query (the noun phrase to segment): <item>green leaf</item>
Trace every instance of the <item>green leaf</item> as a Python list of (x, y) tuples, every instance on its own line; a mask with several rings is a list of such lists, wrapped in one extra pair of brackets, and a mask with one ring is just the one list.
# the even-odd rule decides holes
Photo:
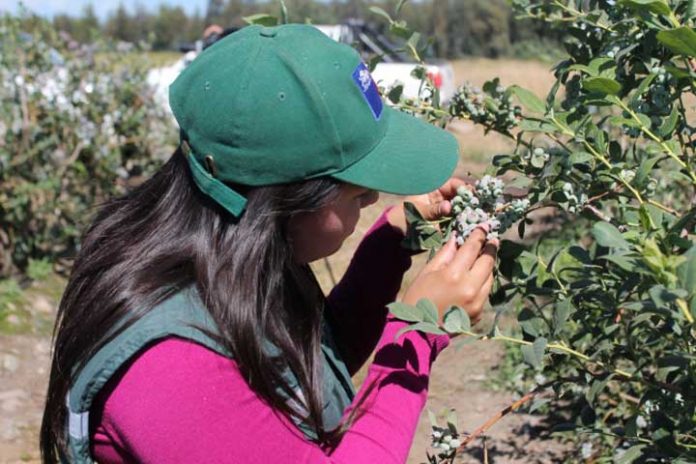
[(687, 295), (685, 290), (679, 289), (668, 289), (661, 285), (655, 285), (649, 289), (649, 294), (656, 307), (667, 307), (671, 303), (675, 302), (677, 299), (686, 297)]
[(608, 122), (613, 125), (619, 126), (624, 125), (629, 127), (638, 128), (644, 127), (648, 128), (652, 125), (649, 117), (641, 113), (637, 114), (637, 115), (638, 121), (634, 118), (625, 118), (621, 116), (613, 116), (608, 118)]
[(409, 38), (407, 42), (407, 44), (417, 50), (421, 38), (421, 34), (418, 32), (414, 32)]
[(426, 298), (421, 298), (416, 304), (417, 307), (421, 309), (424, 316), (422, 320), (426, 322), (431, 322), (435, 324), (439, 324), (439, 312), (435, 304), (430, 300)]
[(650, 74), (643, 79), (642, 79), (639, 85), (633, 93), (630, 102), (629, 106), (635, 105), (639, 99), (647, 90), (650, 86), (652, 82), (656, 77), (656, 74)]
[(390, 89), (390, 90), (387, 94), (387, 99), (388, 97), (389, 101), (395, 104), (399, 102), (400, 101), (403, 94), (404, 86), (401, 84), (399, 84)]
[(542, 331), (545, 327), (544, 321), (528, 308), (523, 308), (517, 316), (518, 322), (520, 326), (524, 332), (532, 337), (538, 337)]
[(642, 204), (639, 209), (639, 216), (642, 227), (647, 231), (651, 231), (655, 229), (656, 225), (653, 220), (647, 209), (646, 204)]
[(591, 60), (588, 66), (593, 70), (595, 75), (599, 75), (600, 72), (604, 72), (608, 69), (616, 68), (616, 65), (614, 59), (604, 56), (600, 56), (602, 57), (597, 57)]
[(696, 245), (694, 245), (683, 255), (686, 259), (677, 269), (677, 274), (680, 286), (693, 294), (696, 290)]
[(438, 425), (436, 416), (428, 407), (427, 412), (430, 423), (432, 427), (437, 427)]
[(422, 308), (401, 302), (394, 302), (387, 305), (389, 312), (397, 318), (404, 321), (413, 322), (420, 322), (425, 320), (425, 316), (423, 312)]
[(659, 135), (663, 138), (669, 138), (676, 127), (679, 119), (679, 113), (678, 106), (675, 104), (669, 116), (664, 119), (658, 130)]
[(627, 6), (637, 11), (646, 13), (649, 12), (657, 14), (666, 15), (671, 15), (671, 10), (668, 4), (663, 0), (620, 0), (620, 4)]
[(460, 333), (470, 331), (470, 319), (467, 313), (461, 308), (453, 305), (443, 316), (444, 328), (448, 333)]
[(539, 337), (534, 341), (532, 345), (523, 345), (521, 348), (522, 353), (525, 361), (533, 367), (537, 369), (541, 369), (543, 362), (543, 358), (547, 344), (547, 340), (543, 337)]
[(582, 83), (583, 88), (588, 91), (604, 94), (617, 95), (622, 89), (622, 85), (618, 82), (612, 79), (605, 77), (591, 77), (584, 80)]
[(660, 160), (663, 157), (659, 156), (655, 156), (655, 157), (643, 159), (639, 166), (632, 184), (639, 188), (642, 188), (648, 180), (655, 166)]
[(379, 7), (375, 6), (371, 6), (370, 8), (369, 6), (369, 11), (386, 19), (390, 24), (394, 22), (393, 21), (390, 15), (383, 9)]
[(278, 18), (275, 16), (263, 13), (259, 13), (241, 18), (248, 24), (253, 25), (259, 25), (267, 27), (270, 27), (278, 25)]
[(643, 444), (639, 444), (633, 446), (625, 451), (616, 461), (616, 464), (631, 464), (637, 459), (642, 456), (643, 450), (647, 445)]
[(602, 379), (593, 380), (589, 389), (586, 394), (586, 398), (589, 404), (593, 405), (597, 396), (606, 386), (608, 382), (612, 379), (612, 375), (609, 375)]
[(393, 21), (390, 25), (389, 29), (390, 33), (405, 40), (409, 39), (413, 33), (411, 29), (407, 27), (406, 21)]
[(447, 415), (446, 420), (448, 427), (452, 433), (456, 434), (457, 433), (458, 425), (458, 420), (455, 409), (450, 409), (450, 410)]
[(659, 381), (672, 383), (674, 380), (672, 373), (679, 373), (688, 372), (689, 368), (689, 361), (686, 357), (678, 355), (667, 355), (660, 358), (657, 362), (658, 368), (656, 373), (656, 377)]
[(421, 38), (421, 34), (417, 32), (413, 32), (408, 39), (406, 44), (409, 51), (412, 56), (418, 63), (422, 60), (418, 51), (418, 45)]
[(590, 153), (584, 152), (574, 152), (570, 154), (569, 159), (570, 163), (574, 165), (583, 165), (590, 162), (595, 158)]
[(553, 314), (553, 318), (554, 334), (560, 333), (570, 316), (575, 310), (570, 300), (567, 299), (562, 301), (555, 305)]
[(398, 331), (395, 337), (396, 338), (400, 337), (403, 334), (412, 331), (418, 331), (424, 333), (429, 333), (437, 335), (446, 335), (447, 333), (434, 324), (429, 322), (418, 322), (418, 323), (407, 326)]
[(568, 67), (568, 70), (582, 71), (592, 77), (596, 76), (597, 74), (597, 70), (592, 68), (589, 66), (581, 64), (575, 64)]
[(532, 403), (528, 411), (529, 413), (530, 414), (537, 410), (541, 407), (549, 403), (550, 402), (550, 398), (540, 397), (536, 397), (532, 402)]
[(368, 64), (368, 68), (370, 72), (374, 72), (375, 69), (377, 65), (378, 64), (383, 61), (383, 56), (380, 54), (374, 56), (369, 60)]
[(399, 0), (399, 1), (395, 9), (396, 14), (398, 15), (405, 4), (408, 0)]
[(536, 113), (546, 113), (546, 106), (544, 102), (532, 92), (516, 85), (513, 85), (508, 88), (509, 91), (517, 97), (522, 105), (526, 107), (530, 111)]
[(679, 55), (683, 55), (689, 57), (696, 57), (696, 32), (692, 29), (686, 26), (684, 26), (677, 28), (659, 32), (657, 35), (657, 39), (674, 53)]
[(556, 126), (549, 122), (542, 120), (527, 119), (523, 119), (519, 124), (519, 128), (524, 131), (529, 132), (555, 133), (559, 130)]
[(691, 71), (688, 69), (670, 65), (665, 65), (664, 67), (666, 71), (675, 77), (679, 79), (690, 79), (692, 75)]
[(630, 247), (630, 243), (626, 241), (619, 230), (614, 226), (606, 222), (597, 222), (593, 228), (593, 235), (599, 244), (604, 247), (626, 249)]

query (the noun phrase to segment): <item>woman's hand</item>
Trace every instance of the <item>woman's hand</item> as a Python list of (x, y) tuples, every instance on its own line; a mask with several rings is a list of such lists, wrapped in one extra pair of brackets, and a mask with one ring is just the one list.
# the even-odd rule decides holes
[(458, 305), (466, 311), (473, 323), (477, 323), (490, 292), (494, 281), (492, 271), (496, 262), (497, 240), (486, 241), (487, 231), (485, 227), (478, 227), (471, 234), (461, 247), (457, 247), (453, 236), (425, 266), (407, 290), (401, 300), (405, 303), (415, 305), (422, 297), (431, 300), (438, 308), (441, 320), (444, 313), (451, 305)]
[[(469, 185), (462, 179), (451, 177), (443, 186), (432, 192), (420, 195), (408, 196), (404, 198), (404, 203), (409, 202), (414, 204), (421, 214), (426, 220), (433, 221), (451, 213), (452, 206), (449, 200), (455, 196), (458, 187)], [(403, 203), (389, 210), (387, 214), (387, 219), (392, 226), (399, 229), (405, 234), (407, 230), (407, 225)]]

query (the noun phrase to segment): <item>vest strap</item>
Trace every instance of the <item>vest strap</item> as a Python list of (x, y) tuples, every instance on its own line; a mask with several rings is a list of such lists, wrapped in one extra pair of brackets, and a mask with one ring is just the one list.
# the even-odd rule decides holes
[(71, 437), (78, 440), (88, 438), (89, 434), (89, 410), (81, 413), (76, 413), (71, 409), (69, 397), (70, 397), (69, 391), (66, 399), (66, 403), (69, 416), (68, 419), (68, 430)]

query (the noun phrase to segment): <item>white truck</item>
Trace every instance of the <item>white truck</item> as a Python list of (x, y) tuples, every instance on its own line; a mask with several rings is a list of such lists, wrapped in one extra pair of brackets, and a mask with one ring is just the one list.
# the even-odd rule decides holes
[[(314, 25), (321, 31), (334, 40), (354, 46), (367, 61), (369, 56), (379, 55), (383, 56), (383, 61), (378, 63), (372, 74), (378, 86), (388, 89), (399, 83), (404, 85), (403, 96), (409, 98), (417, 98), (421, 87), (421, 81), (413, 77), (412, 72), (419, 65), (401, 54), (393, 52), (395, 47), (383, 36), (367, 25), (363, 21), (352, 20), (340, 25)], [(169, 66), (150, 70), (147, 81), (155, 88), (156, 98), (168, 109), (168, 88), (178, 75), (203, 49), (203, 44), (199, 41), (196, 46), (192, 47), (175, 63)], [(447, 103), (455, 91), (454, 74), (452, 66), (447, 61), (436, 61), (426, 64), (426, 70), (434, 84), (439, 89), (441, 101)]]
[[(403, 95), (408, 98), (417, 98), (421, 87), (421, 80), (413, 77), (412, 72), (419, 65), (402, 53), (392, 52), (396, 47), (383, 36), (362, 21), (356, 20), (350, 20), (344, 24), (338, 25), (314, 25), (321, 31), (334, 40), (354, 46), (366, 58), (372, 55), (382, 55), (382, 61), (377, 64), (372, 75), (379, 87), (389, 88), (398, 83), (404, 84)], [(426, 70), (432, 81), (439, 91), (441, 102), (449, 102), (455, 91), (454, 72), (450, 63), (443, 60), (426, 63)]]

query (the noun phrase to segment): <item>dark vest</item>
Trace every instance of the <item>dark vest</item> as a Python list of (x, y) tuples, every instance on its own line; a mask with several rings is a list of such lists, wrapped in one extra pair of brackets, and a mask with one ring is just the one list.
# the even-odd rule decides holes
[[(144, 316), (100, 349), (80, 370), (67, 396), (68, 418), (66, 426), (71, 463), (91, 463), (89, 436), (89, 411), (93, 401), (100, 390), (121, 366), (151, 343), (166, 337), (175, 336), (198, 343), (224, 356), (231, 358), (230, 353), (201, 331), (197, 326), (217, 334), (216, 325), (202, 303), (193, 285), (174, 295), (153, 308)], [(323, 327), (322, 343), (323, 363), (323, 395), (324, 401), (323, 418), (325, 429), (331, 430), (338, 426), (343, 413), (356, 395), (348, 371), (337, 350), (327, 323)], [(295, 391), (299, 391), (298, 380), (290, 369), (286, 368), (282, 375), (288, 386)], [(316, 432), (296, 418), (295, 423), (309, 440), (316, 440)], [(267, 352), (272, 355), (282, 356), (277, 348), (268, 343)], [(291, 404), (294, 410), (303, 410), (302, 405)], [(282, 395), (288, 397), (279, 389)], [(288, 403), (294, 403), (288, 398)]]

